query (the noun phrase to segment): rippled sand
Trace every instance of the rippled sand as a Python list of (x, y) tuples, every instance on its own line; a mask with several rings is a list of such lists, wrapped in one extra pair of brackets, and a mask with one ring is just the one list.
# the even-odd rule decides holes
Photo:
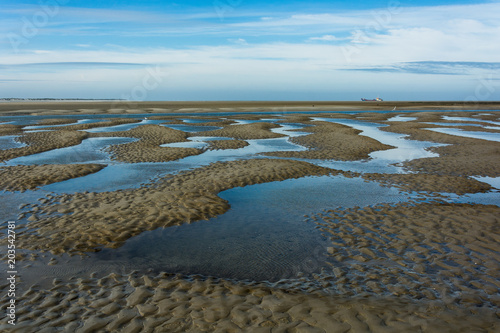
[[(381, 130), (407, 135), (412, 140), (428, 141), (447, 145), (429, 148), (440, 156), (406, 161), (401, 164), (409, 174), (358, 173), (336, 170), (316, 165), (315, 160), (359, 161), (369, 159), (372, 152), (394, 148), (345, 125), (313, 120), (306, 114), (261, 115), (189, 116), (196, 126), (218, 126), (222, 129), (188, 133), (163, 126), (138, 124), (139, 119), (112, 119), (94, 123), (80, 123), (56, 117), (39, 121), (37, 125), (65, 125), (46, 132), (26, 132), (21, 125), (0, 124), (0, 135), (16, 135), (24, 147), (0, 150), (1, 161), (80, 144), (86, 138), (107, 137), (130, 137), (138, 141), (107, 147), (112, 160), (125, 163), (167, 162), (201, 154), (206, 150), (228, 150), (246, 147), (249, 140), (285, 137), (272, 131), (284, 123), (308, 125), (298, 131), (311, 133), (288, 139), (308, 149), (268, 153), (248, 159), (216, 163), (166, 175), (139, 188), (99, 193), (51, 194), (23, 210), (20, 219), (26, 217), (27, 225), (18, 235), (19, 260), (25, 274), (30, 274), (30, 262), (39, 263), (38, 254), (53, 256), (50, 265), (57, 266), (57, 257), (65, 253), (80, 254), (123, 246), (125, 241), (146, 231), (200, 221), (225, 213), (231, 206), (217, 194), (232, 188), (310, 176), (337, 175), (356, 177), (404, 191), (421, 193), (419, 199), (403, 203), (325, 210), (321, 207), (303, 221), (317, 227), (330, 244), (324, 250), (327, 260), (322, 270), (312, 278), (299, 277), (274, 283), (224, 280), (198, 276), (177, 276), (144, 272), (106, 275), (98, 273), (71, 278), (64, 273), (50, 285), (21, 286), (24, 294), (18, 297), (18, 322), (14, 328), (0, 319), (0, 330), (24, 332), (37, 330), (79, 332), (119, 331), (126, 332), (195, 332), (210, 331), (233, 332), (351, 332), (390, 331), (495, 332), (499, 330), (500, 277), (500, 207), (491, 205), (448, 203), (441, 194), (493, 193), (495, 188), (470, 176), (500, 177), (500, 143), (434, 132), (426, 129), (443, 127), (449, 121), (439, 112), (324, 114), (315, 116), (372, 121), (386, 125)], [(11, 191), (22, 191), (99, 171), (104, 165), (90, 164), (8, 166), (0, 167), (0, 187)], [(478, 118), (472, 122), (457, 120), (461, 128), (469, 130), (468, 123), (494, 127), (488, 121), (499, 121), (499, 111), (482, 112), (446, 112), (448, 116)], [(188, 142), (191, 136), (227, 137), (231, 140), (212, 140), (204, 149), (161, 147), (166, 144)], [(132, 123), (139, 126), (127, 131), (109, 132), (86, 132), (86, 130)], [(145, 113), (172, 111), (198, 112), (203, 110), (186, 106), (182, 108), (154, 108), (138, 110)], [(150, 116), (158, 120), (167, 120), (170, 125), (187, 125), (185, 116)], [(104, 106), (98, 109), (80, 108), (73, 113), (109, 113)], [(212, 105), (205, 110), (234, 111), (237, 106)], [(129, 114), (139, 111), (115, 108), (112, 113)], [(262, 111), (260, 106), (248, 106), (241, 110)], [(389, 120), (398, 113), (401, 121)], [(33, 113), (20, 109), (11, 113)], [(0, 284), (3, 294), (8, 286)]]

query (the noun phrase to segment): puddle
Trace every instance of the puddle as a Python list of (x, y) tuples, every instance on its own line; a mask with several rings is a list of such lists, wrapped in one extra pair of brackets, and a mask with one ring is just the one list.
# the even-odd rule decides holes
[(0, 136), (0, 149), (3, 150), (15, 148), (21, 148), (26, 146), (28, 146), (24, 143), (19, 142), (15, 139), (19, 137), (18, 135), (9, 135), (7, 136)]
[(151, 182), (154, 179), (170, 173), (176, 173), (180, 170), (174, 165), (170, 165), (167, 163), (137, 163), (131, 164), (118, 163), (111, 164), (99, 171), (85, 176), (43, 186), (41, 190), (58, 193), (72, 193), (88, 191), (91, 192), (104, 192), (121, 190), (140, 187), (143, 184)]
[(52, 150), (27, 156), (20, 157), (7, 161), (5, 165), (21, 165), (44, 164), (65, 164), (88, 163), (106, 163), (110, 162), (109, 154), (102, 151), (102, 149), (114, 144), (121, 144), (136, 141), (137, 139), (130, 138), (110, 137), (104, 138), (90, 138), (83, 140), (81, 144), (74, 146)]
[(95, 128), (86, 130), (84, 131), (92, 133), (109, 132), (126, 131), (130, 130), (139, 126), (146, 125), (162, 124), (168, 122), (168, 120), (154, 120), (144, 119), (140, 122), (131, 124), (125, 124), (112, 126)]
[(280, 123), (279, 125), (282, 127), (271, 129), (272, 132), (279, 134), (285, 135), (289, 137), (295, 137), (307, 135), (312, 134), (308, 132), (295, 131), (301, 129), (308, 127), (307, 126), (299, 124), (292, 124)]
[(329, 242), (323, 238), (313, 223), (305, 223), (303, 214), (313, 214), (320, 207), (327, 209), (341, 207), (363, 206), (384, 202), (399, 202), (408, 199), (394, 189), (381, 187), (375, 183), (366, 183), (360, 179), (348, 179), (341, 176), (326, 177), (310, 177), (236, 188), (219, 193), (220, 197), (229, 201), (231, 208), (228, 212), (218, 217), (185, 225), (146, 232), (127, 241), (123, 247), (113, 250), (105, 249), (93, 257), (92, 262), (97, 264), (101, 261), (122, 261), (134, 269), (139, 270), (149, 268), (159, 271), (163, 270), (187, 274), (199, 274), (239, 279), (277, 281), (284, 278), (295, 278), (301, 272), (308, 276), (320, 270), (324, 265), (326, 248)]
[(401, 121), (405, 122), (406, 121), (411, 121), (419, 119), (415, 117), (409, 117), (398, 115), (386, 120), (389, 121)]
[(479, 118), (465, 117), (460, 117), (446, 116), (442, 116), (443, 121), (444, 120), (457, 121), (476, 122), (480, 122), (492, 124), (499, 126), (500, 126), (500, 122), (487, 120), (477, 119)]
[(86, 124), (102, 122), (106, 120), (104, 119), (84, 119), (80, 120), (77, 120), (77, 122), (68, 124), (52, 125), (34, 125), (26, 126), (22, 129), (26, 130), (43, 129), (48, 129), (60, 127), (64, 127), (74, 125)]
[(500, 142), (500, 133), (481, 132), (471, 131), (465, 131), (460, 129), (450, 128), (426, 128), (426, 130), (429, 130), (450, 135), (465, 137), (485, 140), (492, 141)]
[(37, 199), (45, 197), (46, 193), (45, 191), (36, 191), (14, 192), (0, 192), (0, 222), (9, 221), (14, 221), (18, 222), (22, 224), (26, 223), (26, 220), (20, 221), (18, 218), (18, 214), (20, 214), (19, 206), (25, 204), (34, 204), (38, 203)]
[(200, 132), (209, 131), (220, 129), (223, 127), (213, 126), (198, 126), (194, 125), (174, 124), (170, 125), (166, 124), (163, 124), (163, 126), (182, 131), (192, 133)]
[(482, 125), (476, 124), (457, 123), (446, 123), (434, 122), (436, 123), (430, 122), (425, 122), (425, 124), (429, 124), (441, 126), (470, 126), (483, 127)]
[(495, 188), (500, 190), (500, 177), (478, 177), (480, 176), (474, 177), (474, 176), (470, 178), (473, 178), (481, 182), (487, 183), (488, 184)]
[[(414, 194), (401, 193), (394, 188), (380, 186), (375, 182), (366, 182), (362, 179), (324, 176), (303, 178), (236, 188), (218, 194), (232, 205), (227, 213), (209, 220), (146, 232), (127, 241), (123, 247), (116, 249), (105, 249), (84, 259), (73, 258), (68, 265), (42, 266), (38, 269), (36, 262), (30, 271), (39, 270), (45, 274), (49, 270), (57, 271), (59, 275), (70, 274), (77, 275), (84, 271), (145, 271), (149, 269), (187, 274), (199, 274), (238, 279), (277, 281), (284, 278), (297, 278), (301, 272), (308, 278), (325, 266), (326, 248), (332, 245), (321, 234), (314, 223), (305, 222), (304, 215), (317, 214), (320, 210), (408, 201)], [(167, 174), (200, 167), (216, 162), (268, 157), (258, 155), (265, 152), (306, 150), (306, 148), (289, 142), (289, 137), (310, 134), (299, 130), (305, 125), (286, 123), (271, 131), (288, 136), (284, 138), (248, 140), (249, 146), (238, 149), (208, 151), (176, 161), (164, 163), (120, 163), (112, 161), (102, 149), (110, 145), (135, 141), (130, 138), (89, 138), (79, 145), (10, 160), (6, 165), (78, 163), (106, 163), (107, 167), (93, 174), (45, 186), (36, 191), (0, 193), (0, 219), (17, 219), (18, 206), (23, 203), (33, 203), (48, 192), (63, 193), (112, 191), (133, 188)], [(371, 160), (347, 162), (339, 161), (305, 160), (310, 163), (341, 170), (360, 172), (397, 173), (403, 171), (401, 167), (389, 165), (411, 159), (438, 156), (424, 149), (439, 144), (404, 139), (402, 135), (379, 130), (383, 125), (354, 120), (314, 118), (318, 120), (340, 123), (363, 131), (362, 134), (398, 148), (370, 154)], [(91, 132), (124, 131), (145, 124), (157, 124), (193, 133), (221, 128), (213, 126), (196, 126), (201, 120), (185, 119), (185, 125), (165, 124), (165, 120), (143, 120), (139, 123), (114, 126), (87, 130)], [(463, 196), (448, 195), (446, 200), (453, 202), (467, 202), (499, 204), (497, 190), (492, 192)], [(226, 140), (230, 138), (193, 136), (188, 142), (179, 144), (201, 147), (209, 140)], [(476, 178), (499, 188), (499, 178)], [(29, 117), (18, 121), (24, 123), (37, 122)], [(6, 146), (13, 138), (2, 137)], [(411, 117), (402, 117), (406, 122)]]
[(427, 148), (431, 147), (442, 146), (442, 144), (431, 142), (411, 140), (405, 139), (405, 135), (382, 131), (378, 128), (386, 126), (384, 125), (370, 123), (354, 120), (342, 119), (314, 118), (312, 119), (316, 121), (326, 121), (346, 125), (358, 130), (362, 131), (360, 134), (374, 139), (384, 144), (395, 146), (397, 148), (386, 150), (373, 152), (368, 155), (375, 160), (376, 164), (382, 163), (389, 164), (398, 163), (414, 159), (433, 157), (439, 156), (438, 154), (428, 151)]
[(183, 122), (191, 124), (192, 123), (196, 124), (197, 123), (203, 123), (214, 122), (218, 120), (216, 119), (182, 119)]

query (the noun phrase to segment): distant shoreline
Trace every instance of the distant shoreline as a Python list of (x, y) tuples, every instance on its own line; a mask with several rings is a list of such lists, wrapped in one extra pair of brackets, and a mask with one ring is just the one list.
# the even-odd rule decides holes
[(380, 102), (364, 101), (153, 101), (141, 102), (117, 100), (33, 100), (13, 101), (1, 100), (0, 105), (0, 115), (28, 115), (42, 114), (46, 115), (79, 114), (86, 112), (93, 114), (122, 114), (145, 113), (196, 113), (219, 112), (276, 112), (309, 111), (390, 111), (396, 107), (396, 111), (457, 110), (500, 110), (500, 101), (482, 102), (440, 101), (386, 101)]

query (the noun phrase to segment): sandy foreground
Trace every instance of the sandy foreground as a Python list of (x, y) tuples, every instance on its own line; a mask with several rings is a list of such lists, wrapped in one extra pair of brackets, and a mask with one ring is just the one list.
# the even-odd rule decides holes
[[(368, 159), (371, 152), (393, 148), (344, 125), (327, 122), (313, 122), (308, 114), (282, 114), (277, 123), (266, 122), (272, 115), (244, 115), (203, 116), (202, 112), (342, 110), (366, 109), (366, 103), (288, 103), (274, 102), (271, 106), (255, 103), (156, 104), (147, 102), (125, 109), (123, 104), (95, 103), (0, 103), (0, 113), (7, 115), (33, 114), (54, 116), (39, 121), (39, 125), (68, 125), (45, 132), (27, 132), (20, 126), (0, 123), (0, 136), (18, 135), (23, 147), (0, 150), (1, 161), (79, 144), (88, 138), (123, 137), (134, 138), (134, 142), (109, 146), (106, 150), (114, 161), (128, 163), (173, 161), (201, 154), (207, 149), (227, 150), (247, 147), (249, 140), (279, 138), (284, 136), (274, 132), (280, 122), (307, 125), (299, 131), (310, 134), (289, 139), (307, 150), (262, 154), (254, 159), (220, 162), (162, 177), (139, 188), (109, 192), (48, 195), (37, 203), (20, 209), (20, 218), (30, 222), (17, 235), (18, 261), (28, 275), (30, 265), (47, 256), (55, 264), (62, 254), (83, 255), (105, 248), (116, 248), (142, 232), (205, 220), (225, 213), (231, 206), (217, 194), (227, 189), (309, 176), (342, 175), (421, 194), (422, 199), (403, 203), (318, 211), (304, 218), (304, 223), (313, 223), (331, 244), (324, 250), (327, 257), (324, 268), (311, 279), (300, 278), (275, 282), (226, 280), (216, 277), (175, 275), (170, 273), (135, 272), (121, 273), (98, 272), (83, 276), (70, 276), (60, 269), (61, 275), (51, 282), (19, 287), (16, 326), (8, 325), (8, 316), (0, 320), (0, 331), (4, 332), (242, 332), (495, 332), (500, 330), (500, 235), (498, 206), (447, 203), (438, 193), (483, 193), (497, 190), (471, 176), (500, 177), (500, 143), (433, 132), (425, 129), (445, 127), (428, 123), (455, 123), (454, 128), (477, 131), (468, 121), (443, 120), (442, 115), (475, 118), (474, 124), (491, 127), (488, 132), (500, 133), (491, 123), (500, 121), (500, 111), (441, 112), (437, 109), (464, 109), (463, 103), (398, 103), (398, 109), (434, 110), (422, 112), (341, 114), (325, 112), (314, 117), (357, 119), (388, 125), (381, 130), (407, 135), (411, 140), (430, 141), (447, 145), (429, 149), (440, 156), (402, 162), (405, 174), (356, 173), (317, 166), (310, 160), (358, 161)], [(0, 188), (5, 191), (35, 190), (44, 185), (99, 172), (104, 166), (99, 164), (0, 166)], [(141, 125), (128, 131), (108, 132), (85, 132), (90, 129), (125, 124), (137, 124), (138, 119), (112, 118), (97, 123), (79, 124), (56, 116), (66, 114), (125, 114), (166, 112), (201, 113), (190, 118), (207, 121), (195, 125), (223, 127), (194, 134), (158, 125)], [(230, 138), (211, 142), (204, 149), (160, 147), (165, 144), (186, 142), (194, 135)], [(149, 119), (164, 120), (170, 124), (182, 124), (181, 117), (151, 115)], [(386, 102), (372, 104), (372, 110), (391, 109), (397, 104)], [(395, 115), (416, 119), (408, 121), (388, 121)], [(498, 104), (480, 104), (481, 109), (498, 109)], [(10, 286), (4, 281), (0, 285), (4, 295)], [(260, 120), (250, 124), (238, 124), (238, 120)], [(3, 301), (1, 308), (5, 314), (8, 305)], [(8, 245), (3, 237), (0, 246)]]

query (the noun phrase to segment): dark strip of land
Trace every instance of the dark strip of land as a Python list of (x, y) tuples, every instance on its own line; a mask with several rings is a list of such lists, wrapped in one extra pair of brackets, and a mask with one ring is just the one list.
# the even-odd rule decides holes
[(448, 101), (391, 101), (377, 102), (369, 101), (363, 102), (359, 101), (150, 101), (146, 102), (124, 101), (17, 101), (13, 102), (0, 102), (0, 115), (65, 114), (81, 114), (85, 113), (114, 114), (181, 112), (189, 113), (208, 112), (260, 112), (271, 111), (276, 112), (299, 111), (356, 111), (361, 110), (382, 111), (393, 110), (395, 106), (398, 111), (413, 110), (500, 110), (500, 101), (478, 102)]

